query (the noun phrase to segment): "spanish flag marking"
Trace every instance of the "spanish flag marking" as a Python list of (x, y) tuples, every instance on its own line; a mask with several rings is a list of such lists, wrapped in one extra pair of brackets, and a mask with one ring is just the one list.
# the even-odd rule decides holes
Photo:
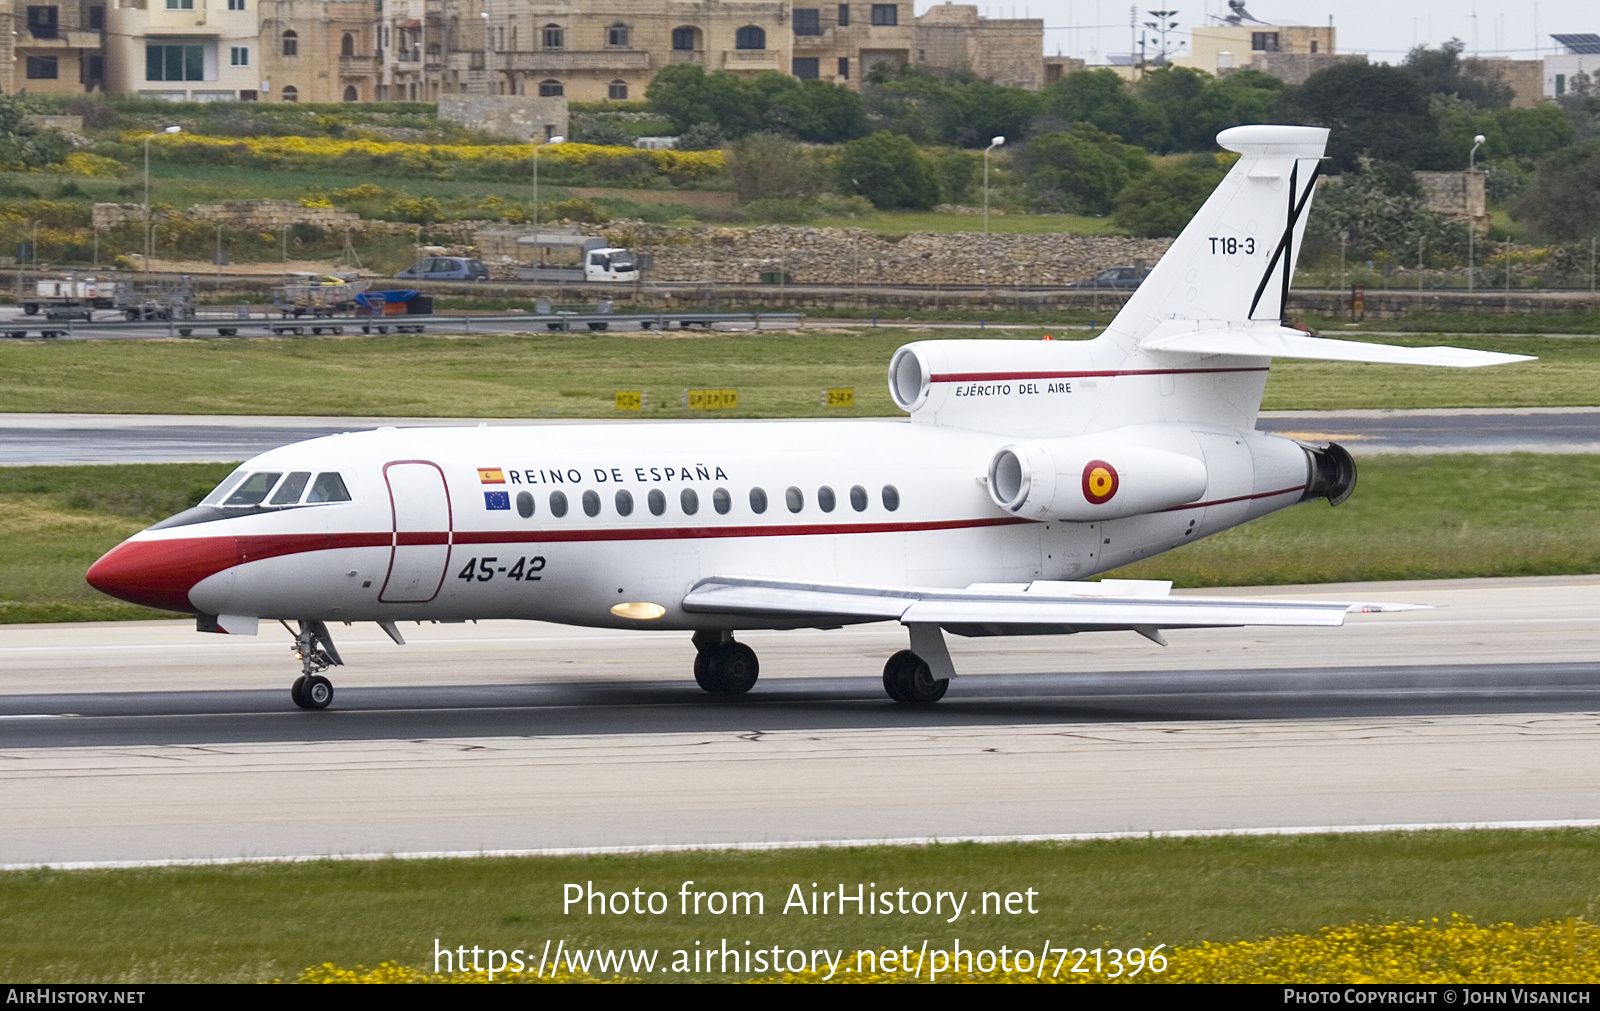
[(1108, 462), (1101, 460), (1091, 460), (1085, 466), (1082, 479), (1083, 495), (1092, 504), (1101, 504), (1111, 499), (1115, 494), (1120, 483), (1116, 469)]
[(481, 484), (506, 484), (503, 472), (501, 468), (491, 468), (479, 467), (477, 469)]

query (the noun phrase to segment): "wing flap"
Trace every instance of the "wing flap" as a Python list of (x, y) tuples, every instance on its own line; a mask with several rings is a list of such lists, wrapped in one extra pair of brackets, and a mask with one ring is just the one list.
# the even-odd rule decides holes
[(987, 589), (895, 588), (818, 584), (731, 577), (712, 577), (698, 582), (683, 600), (684, 611), (825, 621), (898, 620), (905, 624), (992, 630), (990, 634), (1054, 634), (1096, 630), (1137, 630), (1257, 625), (1270, 626), (1338, 626), (1351, 609), (1383, 609), (1386, 605), (1276, 599), (1145, 596), (1108, 596), (1098, 593), (1068, 594), (1052, 586), (1053, 592)]
[(1273, 357), (1390, 364), (1470, 368), (1532, 360), (1531, 356), (1509, 354), (1446, 346), (1410, 347), (1318, 337), (1288, 328), (1252, 328), (1248, 329), (1208, 330), (1155, 337), (1144, 342), (1144, 347), (1152, 351), (1216, 354), (1254, 358)]

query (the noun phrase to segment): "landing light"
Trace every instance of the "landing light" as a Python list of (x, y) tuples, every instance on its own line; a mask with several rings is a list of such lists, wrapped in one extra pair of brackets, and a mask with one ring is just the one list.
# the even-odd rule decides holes
[(619, 617), (637, 620), (652, 620), (662, 617), (666, 612), (666, 608), (661, 605), (650, 602), (626, 602), (613, 605), (610, 609), (611, 613)]

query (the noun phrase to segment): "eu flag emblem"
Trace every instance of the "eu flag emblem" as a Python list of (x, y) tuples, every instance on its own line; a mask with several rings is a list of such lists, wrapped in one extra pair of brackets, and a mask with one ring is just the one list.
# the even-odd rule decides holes
[(509, 492), (505, 491), (484, 491), (485, 506), (487, 510), (509, 510), (511, 506)]

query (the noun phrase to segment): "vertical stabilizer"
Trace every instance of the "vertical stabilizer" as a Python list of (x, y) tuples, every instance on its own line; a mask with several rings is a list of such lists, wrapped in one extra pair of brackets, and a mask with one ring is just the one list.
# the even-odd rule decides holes
[(1253, 125), (1231, 128), (1218, 135), (1218, 144), (1242, 155), (1118, 315), (1110, 329), (1117, 337), (1141, 341), (1166, 320), (1205, 321), (1212, 325), (1280, 324), (1328, 135), (1327, 129), (1297, 126)]

